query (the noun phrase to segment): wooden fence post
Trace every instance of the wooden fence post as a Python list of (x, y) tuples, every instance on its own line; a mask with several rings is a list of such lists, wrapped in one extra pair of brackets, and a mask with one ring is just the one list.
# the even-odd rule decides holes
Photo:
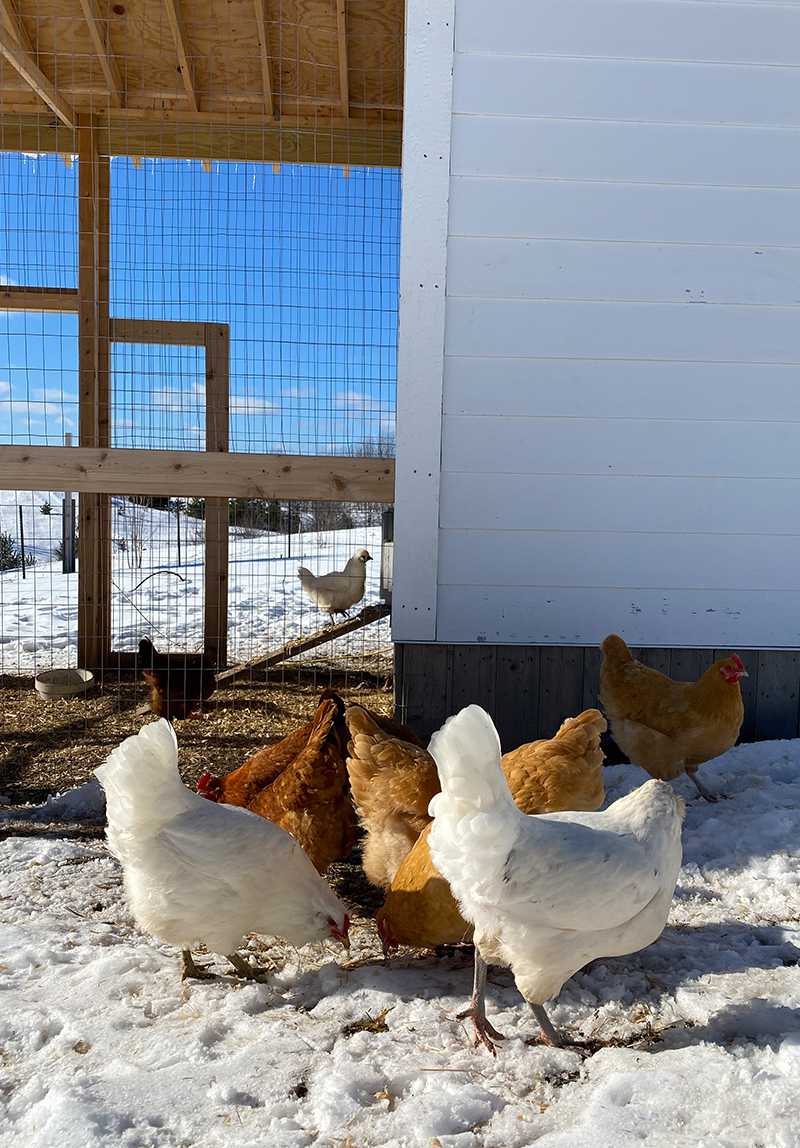
[[(96, 125), (92, 117), (79, 117), (78, 132), (79, 187), (78, 348), (79, 378), (79, 442), (82, 447), (110, 447), (109, 356), (109, 235), (110, 221), (109, 182), (109, 157), (99, 153)], [(111, 651), (111, 504), (109, 495), (80, 493), (79, 506), (78, 573), (78, 661), (82, 668), (99, 668)]]

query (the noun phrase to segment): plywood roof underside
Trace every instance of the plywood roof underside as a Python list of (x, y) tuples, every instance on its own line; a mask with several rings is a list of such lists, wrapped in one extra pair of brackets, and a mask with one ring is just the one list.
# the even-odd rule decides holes
[(403, 0), (18, 0), (0, 0), (0, 146), (5, 149), (70, 151), (70, 138), (80, 117), (92, 116), (99, 131), (109, 131), (102, 146), (117, 154), (196, 154), (198, 158), (317, 159), (321, 161), (399, 165), (403, 83)]

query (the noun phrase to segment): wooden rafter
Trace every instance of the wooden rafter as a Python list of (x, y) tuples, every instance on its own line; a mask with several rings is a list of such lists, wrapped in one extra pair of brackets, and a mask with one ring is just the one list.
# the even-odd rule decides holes
[(7, 30), (24, 51), (33, 56), (34, 52), (34, 46), (15, 8), (13, 0), (0, 0), (0, 16)]
[(189, 103), (193, 111), (198, 111), (198, 102), (191, 68), (187, 51), (187, 42), (183, 26), (183, 21), (180, 6), (180, 0), (164, 0), (177, 52), (182, 80)]
[(255, 0), (255, 9), (258, 31), (265, 113), (271, 117), (274, 113), (272, 81), (269, 53), (269, 44), (267, 30), (267, 0)]
[(80, 5), (92, 39), (93, 45), (107, 84), (111, 101), (115, 107), (122, 108), (124, 101), (123, 86), (116, 60), (110, 50), (107, 34), (103, 32), (104, 22), (101, 17), (97, 0), (80, 0)]
[(348, 117), (350, 107), (347, 38), (345, 0), (336, 0), (337, 28), (338, 58), (340, 102), (342, 116)]
[(4, 25), (0, 29), (0, 54), (15, 70), (20, 76), (53, 111), (66, 126), (71, 129), (75, 128), (76, 118), (74, 110), (40, 69), (29, 52), (23, 49), (7, 30)]

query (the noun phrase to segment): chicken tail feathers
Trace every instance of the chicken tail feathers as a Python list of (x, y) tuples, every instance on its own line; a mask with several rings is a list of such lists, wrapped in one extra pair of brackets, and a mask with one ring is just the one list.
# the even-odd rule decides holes
[(182, 784), (177, 767), (177, 740), (169, 721), (162, 719), (145, 727), (136, 735), (125, 739), (95, 772), (106, 794), (107, 812), (107, 835), (110, 848), (121, 859), (130, 852), (128, 847), (152, 837), (167, 822), (192, 806), (199, 799)]
[(625, 642), (621, 637), (615, 634), (610, 634), (603, 641), (601, 647), (605, 659), (622, 664), (634, 661), (633, 655)]
[(493, 880), (502, 871), (519, 830), (522, 816), (514, 803), (500, 764), (501, 749), (498, 734), (489, 715), (477, 705), (471, 705), (449, 719), (431, 740), (429, 749), (437, 765), (442, 791), (431, 800), (429, 810), (434, 819), (429, 840), (430, 851), (436, 865), (449, 881), (463, 908), (465, 895)]

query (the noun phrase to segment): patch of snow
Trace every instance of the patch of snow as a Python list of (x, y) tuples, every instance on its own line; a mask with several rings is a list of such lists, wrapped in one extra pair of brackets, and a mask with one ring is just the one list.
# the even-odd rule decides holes
[[(229, 600), (229, 662), (247, 660), (327, 624), (328, 617), (305, 599), (297, 577), (297, 566), (306, 565), (316, 574), (343, 568), (349, 556), (365, 546), (375, 559), (367, 565), (366, 597), (356, 609), (379, 601), (381, 527), (358, 525), (350, 529), (305, 532), (291, 535), (234, 529), (230, 533)], [(150, 636), (157, 648), (194, 651), (202, 648), (204, 599), (204, 522), (182, 516), (181, 560), (178, 564), (175, 515), (165, 511), (139, 506), (117, 497), (112, 499), (113, 576), (112, 605), (112, 642), (114, 650), (134, 652), (141, 637)], [(25, 550), (36, 557), (36, 564), (26, 569), (24, 579), (18, 569), (0, 573), (0, 600), (4, 631), (0, 641), (0, 673), (22, 673), (77, 665), (77, 574), (65, 574), (53, 551), (61, 538), (62, 495), (44, 492), (4, 491), (0, 497), (0, 531), (8, 532), (19, 545), (19, 505), (23, 508)], [(326, 645), (325, 653), (334, 657), (391, 647), (388, 618)], [(119, 544), (129, 545), (133, 517), (143, 540), (142, 565), (130, 568), (130, 550), (120, 551)], [(39, 508), (49, 500), (52, 514), (43, 516)]]
[[(264, 984), (242, 984), (224, 975), (218, 982), (180, 984), (178, 953), (138, 933), (127, 915), (118, 868), (102, 844), (16, 837), (0, 843), (3, 1002), (0, 1024), (0, 1118), (4, 1148), (179, 1148), (253, 1148), (264, 1144), (280, 1148), (524, 1148), (616, 1148), (623, 1145), (796, 1148), (800, 1063), (800, 741), (738, 747), (703, 769), (703, 779), (727, 795), (716, 807), (699, 800), (686, 780), (676, 784), (687, 799), (683, 866), (667, 930), (656, 944), (639, 954), (596, 962), (567, 983), (550, 1015), (569, 1037), (601, 1040), (604, 1046), (589, 1058), (533, 1043), (538, 1027), (505, 970), (490, 973), (489, 1017), (506, 1036), (496, 1059), (472, 1047), (469, 1031), (454, 1015), (471, 992), (471, 963), (464, 958), (371, 960), (343, 969), (340, 949), (311, 947), (298, 951)], [(632, 766), (607, 769), (610, 800), (641, 784), (645, 776)], [(352, 1022), (385, 1011), (386, 1032), (351, 1031)]]

